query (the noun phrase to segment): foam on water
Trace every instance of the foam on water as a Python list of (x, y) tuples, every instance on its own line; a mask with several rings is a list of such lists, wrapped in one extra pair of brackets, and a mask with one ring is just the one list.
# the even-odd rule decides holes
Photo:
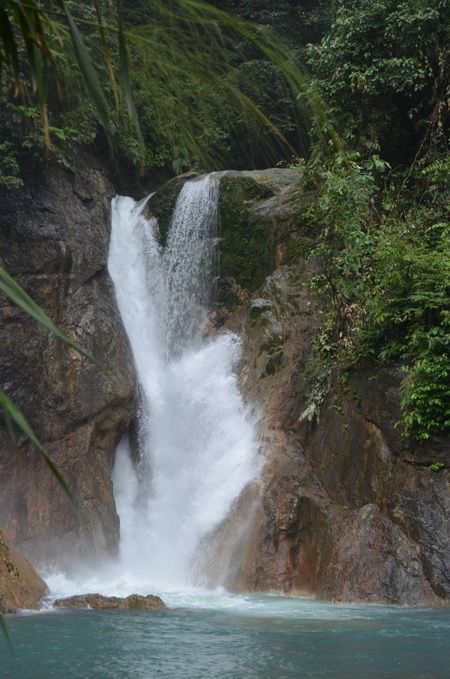
[[(193, 610), (197, 609), (232, 613), (237, 615), (261, 618), (279, 618), (289, 620), (343, 621), (348, 620), (375, 620), (389, 612), (395, 616), (409, 615), (413, 609), (418, 615), (431, 609), (391, 606), (376, 604), (335, 604), (301, 596), (283, 596), (278, 593), (246, 594), (233, 594), (220, 587), (215, 589), (185, 586), (179, 589), (167, 587), (153, 589), (152, 593), (161, 596), (170, 608), (184, 608)], [(148, 594), (148, 581), (144, 578), (140, 580), (132, 574), (111, 571), (105, 579), (105, 572), (78, 579), (71, 579), (60, 573), (51, 575), (47, 578), (52, 594), (47, 603), (47, 608), (51, 605), (51, 601), (58, 597), (79, 594), (82, 587), (87, 592), (99, 592), (108, 596), (123, 596), (131, 593)], [(448, 625), (448, 619), (444, 619), (443, 624)]]

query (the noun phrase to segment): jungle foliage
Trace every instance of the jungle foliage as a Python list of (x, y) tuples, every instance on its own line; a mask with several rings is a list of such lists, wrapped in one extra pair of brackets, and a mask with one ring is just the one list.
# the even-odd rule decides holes
[(239, 16), (225, 12), (220, 5), (196, 0), (130, 0), (120, 3), (110, 0), (83, 1), (67, 0), (32, 0), (24, 6), (24, 18), (16, 14), (23, 5), (19, 0), (1, 0), (0, 7), (4, 31), (0, 33), (1, 63), (0, 129), (7, 140), (0, 146), (0, 185), (18, 189), (22, 180), (20, 167), (31, 158), (39, 162), (46, 151), (56, 161), (68, 164), (74, 146), (91, 144), (99, 154), (107, 152), (109, 145), (118, 164), (135, 174), (160, 167), (174, 173), (249, 164), (254, 160), (266, 164), (276, 162), (283, 153), (291, 156), (304, 140), (311, 109), (306, 99), (296, 99), (305, 79), (293, 53), (286, 52), (286, 44), (269, 31), (269, 26), (248, 24)]
[[(423, 440), (450, 430), (449, 177), (449, 50), (450, 4), (448, 0), (279, 0), (212, 0), (206, 5), (196, 0), (125, 0), (119, 10), (115, 0), (86, 2), (43, 0), (37, 4), (49, 15), (48, 52), (41, 66), (46, 103), (47, 129), (42, 124), (43, 109), (36, 86), (18, 88), (10, 69), (3, 69), (0, 102), (0, 184), (13, 191), (23, 184), (22, 167), (31, 160), (41, 164), (46, 154), (60, 163), (69, 164), (74, 147), (90, 145), (99, 153), (110, 153), (131, 176), (161, 168), (168, 173), (235, 167), (266, 166), (294, 154), (305, 157), (296, 161), (304, 184), (319, 198), (299, 215), (299, 228), (316, 238), (311, 255), (321, 263), (321, 271), (312, 284), (329, 309), (318, 337), (310, 370), (311, 397), (305, 416), (314, 417), (320, 410), (333, 366), (348, 367), (367, 356), (399, 366), (405, 372), (401, 392), (404, 432)], [(93, 63), (108, 110), (107, 125), (102, 119), (70, 39), (62, 5), (73, 15)], [(24, 44), (17, 54), (18, 67), (26, 82), (27, 50)], [(137, 132), (126, 89), (131, 88), (140, 128)], [(330, 115), (339, 131), (339, 139), (330, 133)], [(298, 64), (308, 64), (308, 78), (304, 78)], [(240, 20), (257, 22), (251, 30)], [(15, 3), (0, 0), (1, 10)], [(119, 24), (127, 44), (121, 44)], [(125, 60), (129, 83), (122, 71)]]
[(331, 311), (325, 317), (310, 367), (311, 398), (304, 417), (316, 417), (329, 385), (332, 367), (347, 368), (367, 356), (399, 366), (404, 373), (401, 394), (404, 433), (422, 440), (450, 431), (450, 176), (449, 129), (450, 107), (449, 50), (450, 4), (443, 0), (410, 0), (403, 2), (353, 0), (334, 4), (330, 28), (319, 44), (308, 47), (309, 64), (316, 82), (339, 122), (345, 148), (325, 158), (319, 151), (306, 163), (300, 162), (303, 183), (317, 192), (318, 198), (300, 217), (299, 227), (315, 234), (316, 244), (311, 254), (319, 260), (322, 272), (311, 283)]

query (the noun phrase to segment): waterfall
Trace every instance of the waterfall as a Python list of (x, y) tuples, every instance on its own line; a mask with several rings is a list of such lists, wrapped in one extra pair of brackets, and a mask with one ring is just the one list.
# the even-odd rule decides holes
[(139, 460), (132, 462), (128, 443), (124, 440), (118, 448), (113, 474), (115, 497), (121, 524), (120, 565), (124, 572), (145, 580), (160, 589), (192, 586), (203, 582), (202, 546), (226, 517), (243, 488), (257, 476), (259, 468), (255, 421), (239, 392), (235, 370), (240, 354), (239, 337), (227, 332), (207, 338), (204, 332), (208, 308), (213, 290), (213, 263), (216, 234), (219, 180), (214, 174), (185, 183), (176, 203), (165, 249), (160, 244), (157, 220), (145, 218), (145, 201), (138, 203), (127, 197), (115, 197), (112, 206), (112, 230), (108, 267), (114, 283), (118, 305), (130, 343), (137, 371), (141, 396), (139, 448)]

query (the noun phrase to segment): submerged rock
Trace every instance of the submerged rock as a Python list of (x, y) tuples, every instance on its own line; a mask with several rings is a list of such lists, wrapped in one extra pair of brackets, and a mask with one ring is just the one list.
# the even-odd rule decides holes
[(95, 593), (80, 595), (54, 600), (54, 606), (64, 608), (86, 608), (107, 610), (112, 609), (133, 609), (158, 611), (168, 609), (160, 597), (152, 595), (141, 595), (133, 594), (126, 597), (110, 597)]
[(37, 609), (42, 598), (48, 591), (46, 584), (27, 560), (12, 547), (4, 534), (0, 530), (0, 613), (14, 613), (21, 609)]

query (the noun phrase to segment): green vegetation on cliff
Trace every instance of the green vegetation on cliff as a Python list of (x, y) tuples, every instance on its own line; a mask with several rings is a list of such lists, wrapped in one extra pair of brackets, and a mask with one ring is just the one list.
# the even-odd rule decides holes
[(219, 302), (231, 309), (239, 299), (239, 295), (255, 291), (261, 286), (273, 267), (269, 233), (266, 224), (252, 214), (250, 209), (253, 202), (270, 196), (272, 191), (249, 178), (228, 176), (221, 180), (220, 191), (220, 201), (219, 228), (220, 244), (218, 250), (218, 264), (220, 275), (218, 295)]
[(317, 191), (319, 199), (303, 211), (299, 226), (317, 239), (312, 255), (318, 259), (322, 270), (312, 283), (330, 310), (324, 320), (310, 368), (311, 397), (305, 416), (312, 417), (319, 413), (333, 367), (346, 368), (366, 356), (400, 365), (405, 375), (401, 391), (404, 432), (422, 440), (450, 430), (450, 243), (449, 62), (450, 9), (447, 2), (418, 0), (400, 3), (386, 0), (371, 3), (357, 0), (336, 5), (330, 29), (320, 44), (309, 49), (309, 60), (317, 83), (338, 119), (347, 150), (324, 158), (317, 152), (307, 164), (300, 163), (304, 185)]
[[(1, 9), (3, 30), (0, 34), (0, 75), (2, 82), (0, 101), (0, 127), (8, 141), (0, 145), (0, 185), (18, 189), (23, 181), (23, 167), (32, 161), (41, 162), (45, 155), (67, 165), (77, 145), (92, 145), (101, 156), (112, 151), (116, 166), (128, 186), (134, 176), (163, 168), (167, 174), (229, 167), (258, 159), (266, 163), (291, 148), (300, 140), (301, 120), (306, 121), (307, 114), (300, 116), (296, 97), (304, 78), (286, 47), (263, 26), (254, 26), (210, 3), (199, 0), (131, 0), (118, 4), (104, 0), (76, 2), (72, 0), (46, 0), (23, 7), (19, 0), (5, 0)], [(255, 77), (254, 64), (261, 64), (261, 79)], [(273, 105), (273, 75), (275, 79), (277, 106)]]

